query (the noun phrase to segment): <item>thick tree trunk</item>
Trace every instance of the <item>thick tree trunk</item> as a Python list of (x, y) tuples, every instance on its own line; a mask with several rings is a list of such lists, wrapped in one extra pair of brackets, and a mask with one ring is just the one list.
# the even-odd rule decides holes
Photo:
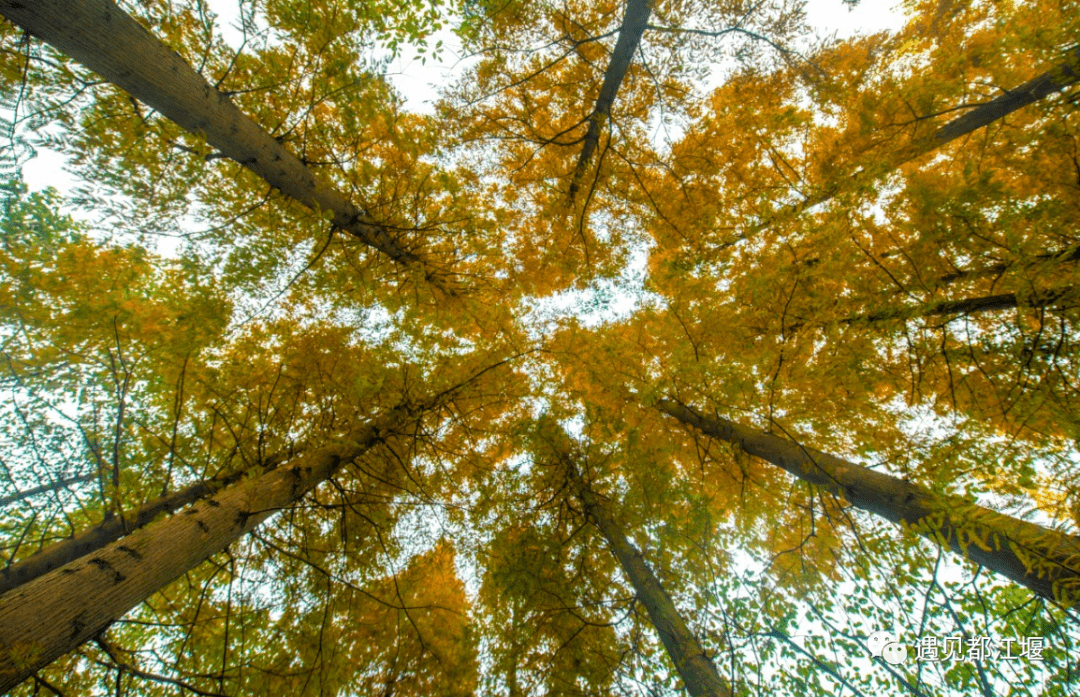
[(171, 513), (194, 502), (207, 497), (242, 479), (247, 474), (262, 470), (262, 468), (252, 468), (225, 477), (198, 482), (178, 491), (145, 504), (131, 514), (123, 517), (115, 516), (108, 518), (98, 525), (52, 545), (27, 558), (0, 570), (0, 595), (8, 591), (103, 547), (149, 524), (162, 513)]
[(1080, 599), (1080, 538), (1069, 535), (984, 508), (958, 497), (941, 495), (902, 479), (885, 474), (774, 435), (743, 426), (719, 417), (706, 417), (675, 401), (662, 399), (656, 406), (663, 412), (709, 436), (738, 445), (744, 451), (782, 468), (798, 478), (845, 499), (854, 506), (910, 528), (939, 544), (943, 544), (971, 560), (1024, 586), (1041, 596), (1070, 607)]
[(319, 449), (259, 476), (239, 482), (173, 516), (147, 526), (107, 546), (0, 596), (0, 693), (4, 693), (41, 668), (96, 635), (155, 592), (220, 551), (278, 511), (286, 509), (333, 474), (342, 465), (358, 457), (381, 440), (385, 432), (403, 421), (398, 413), (355, 431), (347, 443)]
[(603, 83), (592, 113), (589, 118), (588, 128), (569, 190), (569, 199), (573, 201), (579, 188), (580, 182), (593, 155), (599, 144), (600, 131), (602, 126), (608, 119), (618, 91), (625, 77), (648, 23), (651, 11), (647, 0), (628, 0), (624, 17), (609, 64), (605, 72)]
[(621, 527), (602, 505), (578, 472), (571, 457), (563, 453), (563, 462), (572, 485), (588, 516), (594, 523), (606, 540), (634, 589), (638, 600), (647, 610), (649, 617), (688, 691), (694, 697), (730, 697), (733, 693), (679, 613), (673, 602), (640, 553), (628, 540)]
[(420, 257), (404, 247), (387, 231), (327, 182), (314, 175), (303, 162), (232, 104), (228, 97), (213, 87), (176, 53), (163, 44), (110, 0), (0, 0), (0, 15), (47, 42), (166, 116), (189, 132), (206, 138), (207, 142), (227, 156), (246, 167), (287, 196), (316, 211), (332, 211), (334, 225), (405, 266), (422, 266), (428, 279), (439, 284), (437, 274)]

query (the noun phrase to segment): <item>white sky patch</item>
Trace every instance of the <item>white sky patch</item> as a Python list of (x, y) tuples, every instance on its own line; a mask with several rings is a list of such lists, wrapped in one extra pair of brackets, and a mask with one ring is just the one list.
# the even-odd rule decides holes
[(79, 185), (79, 180), (67, 170), (67, 158), (57, 150), (37, 148), (35, 156), (23, 163), (22, 172), (24, 180), (31, 191), (38, 191), (49, 187), (53, 187), (61, 191), (72, 191)]
[(239, 0), (206, 0), (207, 5), (213, 14), (217, 15), (216, 26), (222, 38), (233, 50), (237, 50), (242, 45), (244, 37), (243, 33), (239, 28), (241, 23), (240, 6)]
[(650, 302), (662, 302), (659, 298), (645, 291), (644, 287), (649, 251), (648, 246), (639, 246), (630, 255), (622, 274), (617, 279), (602, 279), (583, 289), (566, 290), (546, 297), (526, 300), (523, 326), (528, 327), (534, 339), (538, 339), (554, 330), (552, 325), (565, 318), (574, 317), (587, 329), (618, 321), (630, 316), (641, 306)]
[[(401, 46), (401, 54), (390, 63), (386, 76), (395, 89), (404, 98), (407, 111), (432, 115), (440, 86), (450, 83), (475, 61), (462, 58), (460, 41), (450, 28), (445, 28), (430, 36), (427, 48), (422, 52), (411, 46)], [(216, 24), (223, 40), (236, 51), (243, 43), (243, 34), (240, 30), (240, 4), (238, 0), (207, 0), (207, 4), (217, 17)]]
[[(480, 59), (463, 57), (460, 41), (451, 29), (443, 29), (433, 35), (429, 41), (430, 48), (420, 55), (413, 47), (403, 47), (402, 54), (391, 63), (386, 77), (405, 100), (406, 109), (414, 113), (433, 114), (440, 88), (454, 82), (471, 66)], [(441, 41), (437, 58), (430, 54)]]
[(866, 35), (888, 30), (896, 31), (902, 28), (906, 20), (898, 2), (881, 2), (873, 0), (864, 0), (855, 7), (847, 5), (840, 0), (807, 0), (807, 15), (810, 23), (820, 31), (827, 34), (836, 34), (837, 38), (844, 39), (857, 34)]

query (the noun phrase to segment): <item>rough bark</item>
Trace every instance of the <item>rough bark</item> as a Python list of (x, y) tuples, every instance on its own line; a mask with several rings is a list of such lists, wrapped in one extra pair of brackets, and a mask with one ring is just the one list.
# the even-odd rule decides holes
[(731, 697), (732, 691), (717, 671), (713, 663), (688, 627), (667, 593), (641, 554), (627, 538), (620, 525), (608, 512), (580, 475), (571, 457), (563, 452), (563, 463), (575, 492), (584, 507), (587, 515), (604, 537), (634, 589), (637, 599), (646, 609), (649, 617), (688, 691), (694, 697)]
[(1070, 606), (1080, 600), (1080, 538), (984, 508), (959, 497), (940, 495), (908, 481), (873, 470), (768, 433), (740, 425), (716, 416), (707, 417), (678, 402), (665, 399), (656, 404), (661, 411), (711, 437), (738, 445), (744, 451), (781, 468), (798, 478), (846, 500), (853, 506), (907, 527), (985, 567), (1028, 588), (1040, 596)]
[(625, 13), (611, 58), (605, 73), (600, 92), (591, 115), (580, 155), (576, 165), (569, 191), (569, 199), (573, 201), (580, 186), (580, 182), (589, 163), (598, 146), (601, 127), (608, 119), (618, 91), (625, 77), (648, 23), (651, 11), (647, 0), (628, 0)]
[(357, 429), (344, 443), (319, 449), (259, 476), (236, 483), (177, 514), (147, 526), (99, 550), (25, 584), (0, 597), (0, 693), (4, 693), (47, 664), (91, 639), (149, 596), (226, 547), (279, 510), (286, 509), (335, 473), (339, 467), (363, 454), (403, 420), (397, 411), (384, 419)]
[(441, 276), (418, 255), (403, 247), (387, 229), (379, 224), (326, 181), (316, 176), (302, 161), (236, 107), (227, 96), (208, 83), (183, 58), (162, 43), (110, 0), (0, 0), (0, 14), (147, 104), (188, 131), (203, 138), (221, 153), (248, 168), (283, 194), (316, 211), (331, 211), (334, 225), (406, 267), (420, 267), (428, 280), (441, 287)]
[[(145, 504), (128, 516), (112, 516), (96, 526), (52, 545), (27, 558), (0, 570), (0, 594), (5, 593), (42, 575), (102, 548), (108, 544), (147, 525), (163, 513), (171, 513), (194, 502), (207, 497), (242, 479), (247, 474), (263, 469), (253, 468), (224, 477), (201, 481)], [(266, 467), (277, 463), (271, 458)]]

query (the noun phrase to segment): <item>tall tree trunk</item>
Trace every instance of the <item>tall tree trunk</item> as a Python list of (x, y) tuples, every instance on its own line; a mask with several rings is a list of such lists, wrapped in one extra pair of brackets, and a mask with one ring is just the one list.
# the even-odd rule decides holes
[(0, 508), (44, 493), (51, 493), (67, 487), (73, 484), (95, 480), (99, 476), (95, 473), (88, 473), (64, 479), (61, 479), (6, 496), (0, 497)]
[[(185, 488), (147, 503), (128, 516), (111, 516), (96, 526), (52, 545), (27, 558), (0, 570), (0, 595), (40, 576), (93, 552), (150, 523), (162, 513), (171, 513), (187, 505), (216, 493), (247, 475), (263, 469), (254, 467), (220, 478), (200, 481)], [(269, 468), (279, 463), (277, 458), (270, 458), (264, 467)]]
[(1023, 107), (1064, 89), (1068, 86), (1080, 82), (1080, 46), (1076, 46), (1067, 54), (1066, 61), (1028, 82), (988, 102), (984, 103), (938, 129), (924, 144), (913, 146), (912, 158), (946, 143), (975, 131)]
[(845, 319), (844, 323), (848, 324), (864, 321), (868, 322), (959, 314), (965, 315), (991, 311), (996, 311), (1015, 308), (1019, 306), (1034, 307), (1045, 307), (1053, 304), (1074, 291), (1072, 287), (1067, 287), (1024, 293), (1006, 293), (988, 296), (971, 297), (958, 300), (938, 301), (915, 307), (898, 308), (875, 312), (868, 315)]
[(940, 495), (910, 482), (865, 467), (777, 436), (740, 425), (719, 417), (707, 417), (676, 401), (665, 399), (656, 404), (661, 411), (711, 437), (736, 444), (744, 451), (782, 468), (798, 478), (846, 500), (856, 507), (915, 530), (938, 544), (943, 544), (971, 560), (1024, 586), (1041, 596), (1070, 607), (1080, 599), (1080, 538), (987, 509), (955, 496)]
[(652, 11), (647, 0), (628, 0), (623, 20), (609, 64), (606, 70), (600, 92), (591, 115), (580, 155), (574, 170), (573, 177), (569, 190), (569, 199), (573, 202), (586, 169), (599, 143), (600, 131), (603, 124), (608, 120), (618, 91), (625, 77), (648, 23)]
[[(1016, 308), (1021, 306), (1036, 308), (1051, 306), (1063, 298), (1074, 294), (1075, 289), (1070, 285), (1058, 288), (1022, 293), (1006, 293), (953, 300), (936, 301), (913, 307), (901, 307), (877, 311), (869, 314), (850, 317), (840, 320), (841, 324), (849, 325), (864, 322), (879, 322), (893, 320), (905, 320), (921, 317), (928, 317), (952, 315), (968, 315)], [(807, 325), (803, 321), (787, 326), (786, 331), (798, 331)]]
[(667, 593), (638, 550), (630, 543), (621, 527), (600, 502), (578, 471), (572, 457), (565, 452), (560, 454), (571, 484), (587, 515), (604, 537), (634, 589), (638, 600), (647, 610), (649, 617), (688, 691), (694, 697), (731, 697), (733, 692), (717, 671), (713, 663), (688, 627)]
[[(1039, 76), (974, 109), (942, 126), (928, 136), (915, 140), (889, 160), (886, 171), (891, 171), (954, 140), (971, 133), (1021, 108), (1062, 90), (1080, 81), (1080, 45), (1068, 53), (1065, 61)], [(852, 189), (869, 176), (877, 176), (883, 173), (878, 167), (871, 172), (856, 171), (836, 184), (784, 209), (773, 217), (754, 226), (749, 230), (723, 245), (727, 247), (747, 239), (777, 222), (798, 215), (815, 206), (828, 201), (841, 193)]]
[[(1046, 252), (1006, 262), (960, 269), (940, 276), (933, 280), (929, 289), (939, 289), (957, 282), (985, 278), (999, 278), (1014, 268), (1025, 269), (1031, 269), (1044, 265), (1069, 263), (1080, 261), (1080, 246), (1073, 246), (1054, 252)], [(808, 265), (821, 261), (816, 257), (812, 257), (802, 262)], [(900, 252), (894, 251), (887, 251), (880, 255), (884, 257), (892, 256)], [(904, 291), (897, 291), (898, 295)]]
[(1048, 262), (1063, 263), (1080, 261), (1080, 246), (1075, 246), (1055, 252), (1049, 252), (1032, 256), (1015, 262), (995, 264), (980, 268), (964, 269), (940, 276), (936, 281), (936, 288), (963, 280), (1000, 276), (1017, 264), (1022, 268), (1031, 268)]
[[(912, 142), (889, 162), (889, 171), (893, 170), (952, 141), (969, 134), (1025, 106), (1029, 105), (1080, 81), (1080, 45), (1068, 53), (1066, 61), (1030, 81), (972, 109), (963, 115), (940, 127), (931, 134)], [(781, 215), (795, 214), (826, 201), (863, 180), (863, 172), (857, 172), (841, 183), (790, 208)]]
[(204, 137), (208, 143), (228, 157), (245, 166), (283, 194), (316, 211), (332, 211), (334, 225), (405, 266), (420, 266), (428, 280), (440, 286), (442, 279), (439, 272), (413, 252), (403, 247), (394, 236), (327, 182), (316, 176), (303, 162), (232, 104), (228, 97), (204, 80), (183, 58), (163, 44), (111, 0), (0, 0), (0, 13), (15, 24), (47, 42), (137, 98), (193, 134)]
[(0, 694), (7, 691), (38, 670), (93, 637), (158, 590), (222, 550), (276, 512), (288, 508), (343, 466), (366, 452), (406, 419), (397, 409), (390, 416), (356, 430), (345, 443), (319, 449), (252, 479), (240, 481), (175, 515), (142, 528), (120, 540), (0, 596)]

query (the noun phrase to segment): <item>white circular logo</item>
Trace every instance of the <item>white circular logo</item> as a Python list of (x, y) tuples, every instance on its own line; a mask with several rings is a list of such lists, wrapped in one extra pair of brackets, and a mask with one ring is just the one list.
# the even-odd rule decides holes
[(893, 665), (898, 665), (906, 661), (907, 657), (907, 651), (905, 647), (898, 643), (894, 642), (885, 645), (882, 649), (881, 656), (885, 661)]
[(899, 665), (907, 660), (907, 648), (900, 644), (892, 633), (885, 631), (877, 631), (868, 637), (867, 644), (873, 657), (879, 657), (893, 665)]
[(872, 656), (877, 657), (882, 656), (882, 651), (886, 645), (895, 643), (895, 639), (890, 632), (882, 631), (876, 631), (866, 640)]

